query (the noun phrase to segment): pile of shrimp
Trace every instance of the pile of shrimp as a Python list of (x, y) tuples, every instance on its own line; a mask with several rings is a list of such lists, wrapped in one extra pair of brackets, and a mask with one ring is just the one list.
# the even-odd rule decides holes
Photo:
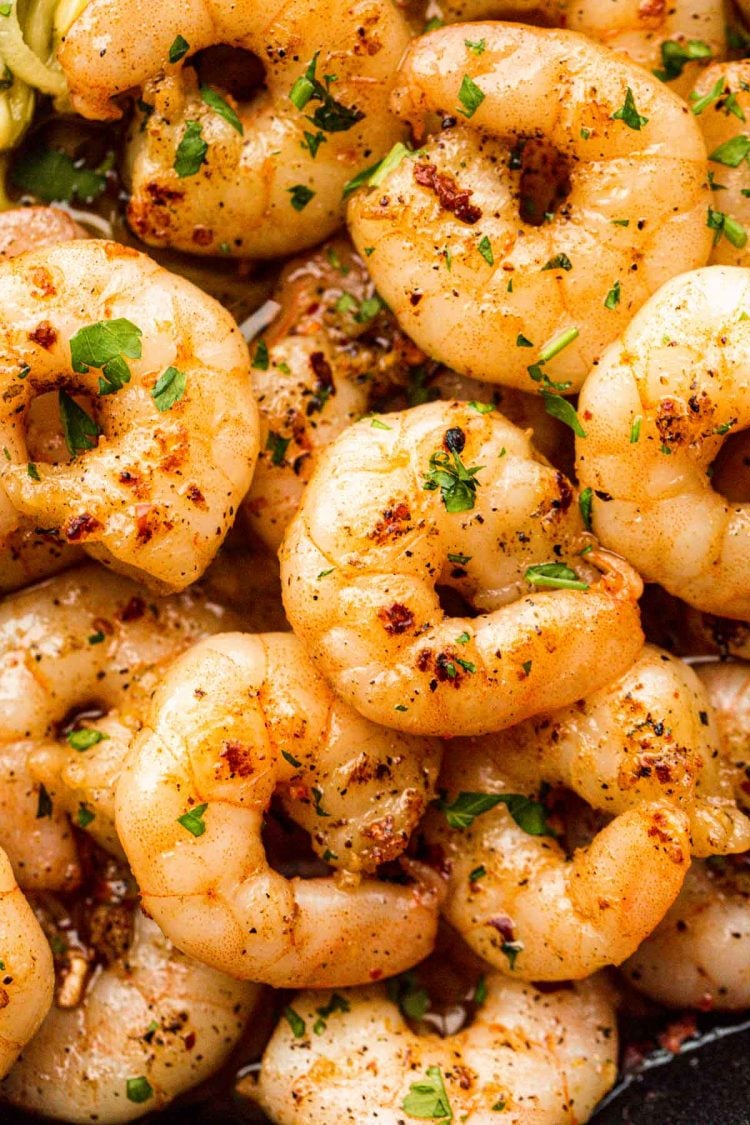
[[(0, 45), (27, 84), (42, 64), (54, 94), (7, 163), (0, 221), (0, 1117), (111, 1125), (202, 1101), (272, 1125), (404, 1125), (412, 1121), (561, 1125), (590, 1121), (621, 1075), (620, 1015), (750, 1010), (750, 57), (750, 34), (722, 0), (596, 4), (588, 0), (315, 0), (263, 6), (249, 0), (15, 0)], [(37, 19), (55, 31), (49, 59), (21, 35)]]

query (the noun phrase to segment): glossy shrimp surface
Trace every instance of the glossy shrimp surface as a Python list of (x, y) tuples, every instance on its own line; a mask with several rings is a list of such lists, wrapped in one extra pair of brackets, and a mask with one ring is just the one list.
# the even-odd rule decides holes
[[(454, 743), (451, 751), (461, 759), (463, 752), (490, 756), (501, 762), (506, 775), (525, 790), (543, 781), (572, 790), (592, 807), (615, 816), (650, 801), (669, 801), (689, 815), (692, 853), (699, 856), (745, 852), (750, 846), (750, 822), (735, 801), (733, 769), (719, 743), (725, 738), (724, 716), (714, 716), (714, 703), (695, 671), (681, 660), (649, 644), (629, 670), (617, 680), (563, 709), (540, 714), (503, 732)], [(710, 667), (723, 671), (723, 664)]]
[(145, 707), (168, 661), (202, 636), (236, 624), (237, 620), (197, 591), (156, 600), (136, 584), (89, 564), (6, 599), (0, 608), (0, 845), (6, 850), (23, 888), (64, 890), (75, 886), (80, 878), (79, 862), (66, 810), (76, 818), (82, 806), (96, 813), (89, 830), (104, 843), (117, 847), (112, 824), (113, 799), (106, 797), (120, 768), (123, 751), (141, 723)]
[(51, 1004), (54, 979), (51, 953), (45, 937), (30, 907), (16, 883), (10, 863), (4, 852), (0, 851), (0, 1077), (4, 1076), (13, 1064), (19, 1053), (41, 1024)]
[[(0, 1097), (27, 1111), (70, 1123), (100, 1122), (107, 1125), (134, 1120), (154, 1110), (162, 1109), (178, 1094), (204, 1080), (221, 1066), (240, 1036), (260, 994), (256, 986), (224, 976), (178, 952), (154, 923), (137, 910), (127, 931), (110, 937), (109, 957), (97, 964), (74, 1004), (60, 989), (53, 1007), (0, 1088)], [(119, 914), (117, 925), (124, 931), (126, 925)]]
[(747, 350), (750, 333), (747, 309), (750, 305), (750, 271), (733, 267), (711, 267), (675, 278), (654, 295), (591, 373), (580, 396), (579, 409), (587, 419), (586, 438), (577, 440), (577, 467), (581, 485), (593, 489), (593, 528), (603, 544), (625, 556), (647, 580), (658, 582), (672, 593), (702, 611), (750, 621), (750, 510), (747, 503), (729, 501), (712, 487), (711, 466), (728, 434), (738, 433), (750, 426), (750, 383)]
[[(26, 520), (65, 543), (80, 547), (113, 569), (141, 578), (159, 592), (179, 590), (198, 578), (216, 553), (250, 481), (257, 452), (257, 410), (251, 390), (247, 349), (232, 318), (214, 300), (137, 252), (106, 241), (82, 240), (19, 256), (0, 265), (0, 294), (6, 320), (0, 356), (0, 443), (7, 452), (0, 468), (0, 536), (10, 536)], [(58, 391), (61, 423), (69, 453), (67, 464), (30, 463), (25, 423), (32, 399), (50, 391)]]
[[(121, 0), (93, 0), (65, 37), (59, 55), (76, 109), (88, 116), (103, 118), (119, 115), (113, 96), (142, 85), (141, 111), (129, 136), (127, 159), (131, 193), (127, 216), (135, 232), (146, 242), (196, 253), (262, 257), (282, 256), (316, 244), (342, 224), (344, 184), (362, 168), (385, 153), (404, 131), (387, 107), (395, 70), (410, 35), (404, 18), (390, 0), (334, 0), (277, 4), (269, 10), (247, 0), (206, 4), (199, 0), (178, 4), (126, 3)], [(253, 91), (236, 99), (220, 85), (200, 86), (190, 60), (194, 53), (218, 43), (241, 48), (262, 60), (266, 83), (258, 90), (257, 67), (241, 68), (241, 85)], [(175, 41), (187, 45), (170, 66)], [(135, 46), (132, 27), (139, 27)]]
[(561, 335), (569, 344), (543, 363), (544, 375), (571, 391), (579, 388), (588, 369), (648, 297), (673, 274), (705, 264), (709, 251), (705, 149), (698, 125), (686, 104), (653, 77), (578, 34), (505, 24), (481, 23), (441, 29), (415, 40), (401, 63), (393, 107), (412, 127), (420, 150), (383, 166), (348, 204), (348, 224), (359, 253), (369, 252), (368, 267), (380, 292), (405, 330), (428, 354), (465, 374), (531, 391), (542, 376), (533, 367)]
[(280, 1022), (264, 1054), (258, 1090), (258, 1101), (278, 1125), (354, 1125), (366, 1121), (397, 1125), (430, 1112), (435, 1120), (450, 1119), (480, 1125), (498, 1120), (556, 1125), (585, 1121), (615, 1079), (617, 1046), (614, 1013), (606, 985), (595, 978), (562, 991), (542, 992), (529, 985), (509, 981), (493, 972), (485, 980), (486, 996), (471, 1025), (445, 1038), (416, 1034), (381, 985), (338, 993), (322, 1034), (311, 1033), (333, 1001), (330, 992), (304, 992), (294, 997), (290, 1006), (305, 1028), (296, 1038), (286, 1020)]
[[(398, 839), (396, 819), (407, 825), (422, 814), (424, 797), (408, 782), (416, 767), (435, 773), (435, 750), (423, 741), (379, 731), (332, 697), (292, 636), (227, 634), (196, 646), (175, 663), (156, 693), (148, 725), (136, 741), (117, 789), (117, 830), (142, 892), (143, 905), (180, 949), (224, 972), (286, 988), (305, 981), (318, 986), (360, 983), (402, 971), (429, 953), (434, 939), (437, 907), (434, 891), (418, 884), (404, 886), (375, 879), (286, 878), (269, 865), (261, 834), (263, 817), (278, 782), (305, 789), (306, 768), (325, 761), (333, 789), (309, 785), (310, 823), (331, 819), (332, 830), (343, 811), (356, 816), (358, 798), (364, 807), (371, 804), (371, 789), (355, 782), (371, 780), (379, 741), (389, 755), (391, 778), (397, 788), (400, 776), (405, 782), (404, 802), (397, 789), (391, 798), (394, 816), (379, 826), (392, 840), (391, 858), (407, 844), (409, 830)], [(346, 867), (346, 857), (330, 848), (329, 862)], [(333, 765), (337, 759), (342, 768), (337, 780)], [(370, 823), (361, 823), (364, 840)]]
[[(362, 421), (346, 430), (324, 453), (281, 549), (282, 590), (289, 620), (318, 667), (339, 694), (370, 719), (402, 730), (443, 735), (494, 731), (552, 705), (563, 705), (582, 695), (582, 674), (590, 688), (625, 669), (642, 644), (635, 602), (641, 591), (639, 577), (619, 560), (592, 548), (570, 483), (533, 450), (527, 435), (487, 407), (441, 402)], [(436, 586), (454, 588), (480, 615), (449, 616), (441, 607)], [(563, 588), (549, 588), (548, 574), (563, 566)]]

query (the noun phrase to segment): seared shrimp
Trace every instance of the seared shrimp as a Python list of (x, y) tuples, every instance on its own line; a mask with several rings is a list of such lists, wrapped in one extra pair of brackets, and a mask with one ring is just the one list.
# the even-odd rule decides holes
[(283, 269), (274, 297), (279, 308), (273, 322), (253, 346), (253, 379), (261, 417), (261, 450), (253, 482), (242, 508), (253, 531), (276, 552), (324, 447), (342, 431), (373, 408), (393, 409), (441, 398), (459, 398), (499, 404), (507, 417), (522, 427), (531, 427), (537, 447), (551, 458), (561, 454), (572, 465), (564, 438), (570, 431), (546, 413), (539, 396), (481, 383), (442, 368), (427, 358), (397, 327), (395, 319), (378, 297), (363, 262), (346, 239), (340, 238)]
[[(425, 734), (477, 734), (496, 730), (551, 707), (565, 705), (616, 677), (634, 660), (642, 644), (637, 605), (642, 584), (631, 567), (595, 547), (587, 533), (570, 483), (535, 452), (527, 436), (489, 407), (456, 402), (427, 404), (405, 412), (366, 419), (349, 428), (324, 451), (280, 552), (283, 594), (290, 623), (335, 691), (369, 718), (388, 726)], [(481, 613), (479, 617), (445, 615), (436, 587), (452, 587)]]
[[(705, 264), (709, 251), (705, 148), (697, 123), (683, 102), (645, 72), (576, 33), (485, 23), (443, 28), (414, 41), (401, 66), (393, 101), (399, 116), (410, 123), (421, 146), (417, 154), (393, 153), (349, 203), (348, 222), (358, 251), (369, 254), (368, 266), (377, 287), (405, 330), (425, 352), (463, 373), (530, 391), (536, 382), (549, 389), (578, 390), (587, 371), (650, 294), (673, 274)], [(443, 118), (442, 132), (432, 133), (436, 113)]]
[[(62, 542), (56, 537), (35, 526), (34, 520), (23, 524), (5, 538), (0, 556), (0, 592), (5, 593), (46, 577), (73, 563), (80, 554), (80, 549)], [(0, 212), (0, 258), (11, 258), (25, 252), (84, 236), (82, 228), (63, 211), (52, 207), (35, 206)], [(38, 458), (52, 462), (63, 458), (49, 448), (51, 439), (57, 436), (58, 425), (53, 421), (48, 403), (41, 397), (30, 404), (27, 439), (31, 462)]]
[[(236, 1043), (259, 996), (257, 987), (225, 976), (179, 953), (152, 922), (137, 909), (131, 923), (127, 907), (115, 907), (108, 931), (99, 923), (99, 943), (104, 949), (88, 981), (72, 996), (74, 989), (62, 982), (51, 1011), (0, 1087), (0, 1097), (28, 1111), (71, 1123), (99, 1122), (104, 1125), (130, 1121), (167, 1105), (176, 1095), (204, 1080), (220, 1067)], [(76, 962), (86, 971), (86, 960), (80, 955)]]
[(500, 733), (454, 743), (451, 751), (461, 759), (464, 744), (469, 752), (494, 756), (513, 783), (531, 791), (540, 780), (571, 789), (592, 807), (616, 815), (645, 802), (668, 800), (687, 813), (690, 820), (692, 851), (697, 856), (743, 852), (750, 848), (750, 821), (737, 806), (733, 793), (731, 770), (721, 754), (719, 733), (707, 692), (691, 667), (660, 649), (648, 644), (632, 667), (615, 682), (558, 711), (544, 713)]
[[(117, 117), (120, 111), (112, 98), (134, 87), (142, 87), (141, 108), (128, 138), (127, 171), (132, 191), (127, 215), (135, 232), (148, 243), (199, 253), (274, 258), (314, 245), (342, 224), (342, 191), (350, 177), (388, 151), (404, 130), (387, 106), (397, 64), (410, 39), (408, 25), (391, 0), (314, 0), (277, 4), (270, 10), (250, 0), (154, 4), (147, 0), (93, 0), (67, 34), (59, 53), (77, 111), (94, 118)], [(198, 51), (216, 44), (226, 44), (253, 52), (265, 67), (265, 85), (237, 102), (227, 90), (199, 84), (189, 60)], [(258, 83), (251, 67), (243, 83), (253, 89)], [(133, 26), (138, 26), (137, 45), (133, 41)]]
[(750, 427), (750, 388), (748, 354), (750, 343), (750, 271), (731, 267), (710, 267), (671, 280), (647, 303), (591, 373), (580, 396), (579, 411), (586, 420), (586, 438), (576, 441), (580, 485), (593, 489), (593, 529), (604, 545), (623, 554), (647, 580), (655, 581), (691, 605), (714, 614), (750, 621), (750, 506), (730, 502), (712, 488), (711, 467), (727, 435)]
[(598, 0), (574, 0), (566, 5), (564, 17), (565, 26), (586, 35), (654, 74), (683, 97), (687, 96), (700, 73), (700, 69), (712, 60), (725, 58), (727, 49), (726, 27), (729, 21), (728, 5), (722, 0), (655, 0), (646, 4), (641, 0), (610, 0), (605, 5)]
[(580, 980), (606, 965), (622, 963), (657, 925), (678, 894), (690, 864), (689, 818), (668, 800), (639, 803), (621, 813), (568, 859), (547, 818), (545, 807), (538, 799), (543, 777), (520, 777), (506, 767), (503, 744), (486, 739), (447, 756), (439, 784), (444, 792), (440, 808), (430, 811), (423, 825), (424, 835), (448, 885), (442, 912), (471, 948), (497, 969), (525, 980)]
[[(165, 664), (190, 644), (209, 633), (235, 625), (236, 619), (196, 590), (166, 599), (155, 599), (133, 583), (91, 565), (58, 576), (37, 587), (7, 598), (0, 608), (0, 845), (7, 851), (24, 889), (66, 889), (76, 885), (81, 874), (66, 808), (80, 824), (79, 809), (84, 806), (95, 817), (83, 816), (92, 835), (113, 846), (111, 803), (103, 794), (113, 785), (122, 755), (122, 742), (136, 731)], [(31, 761), (49, 788), (41, 786), (31, 773)], [(106, 763), (110, 768), (107, 785), (102, 782)]]
[[(0, 536), (12, 535), (23, 521), (31, 520), (64, 543), (78, 545), (113, 569), (141, 578), (158, 591), (180, 590), (199, 577), (219, 547), (250, 481), (258, 446), (258, 418), (249, 375), (249, 357), (238, 328), (218, 303), (139, 253), (109, 242), (85, 240), (66, 243), (0, 264), (0, 295), (5, 323), (0, 379), (0, 445), (6, 453), (0, 464)], [(31, 463), (25, 432), (26, 415), (34, 396), (58, 390), (61, 421), (69, 453), (69, 464)]]
[(714, 193), (710, 206), (723, 219), (716, 219), (722, 224), (716, 230), (710, 263), (748, 267), (750, 263), (748, 236), (750, 229), (750, 176), (747, 159), (750, 149), (750, 61), (743, 60), (711, 66), (700, 75), (691, 96), (694, 112), (702, 129), (709, 157), (710, 184)]
[(0, 1077), (4, 1076), (13, 1064), (22, 1048), (35, 1033), (48, 1011), (52, 1000), (54, 981), (52, 959), (49, 946), (31, 909), (16, 883), (10, 863), (4, 853), (0, 849)]
[[(311, 805), (307, 818), (314, 842), (331, 864), (345, 868), (353, 830), (369, 849), (372, 865), (403, 850), (433, 788), (439, 756), (436, 745), (376, 729), (336, 700), (306, 660), (294, 636), (228, 634), (199, 643), (175, 662), (156, 692), (148, 726), (137, 739), (116, 791), (117, 830), (142, 892), (143, 905), (180, 949), (222, 971), (282, 987), (339, 985), (365, 982), (412, 966), (430, 951), (435, 933), (437, 906), (435, 893), (422, 886), (406, 886), (355, 877), (287, 880), (269, 866), (261, 836), (263, 817), (277, 784), (285, 788), (290, 802), (303, 796)], [(326, 770), (331, 783), (322, 789), (315, 778)], [(385, 790), (383, 806), (377, 808), (377, 792)], [(350, 815), (355, 824), (338, 823)]]
[(649, 996), (669, 1006), (719, 1010), (747, 1008), (750, 1004), (750, 873), (747, 855), (696, 862), (688, 873), (681, 893), (663, 920), (623, 967), (628, 979)]
[(708, 694), (721, 738), (722, 754), (726, 764), (732, 772), (736, 797), (741, 804), (750, 808), (750, 663), (742, 661), (733, 662), (709, 663), (697, 665), (696, 670)]
[(615, 1014), (606, 984), (596, 978), (555, 991), (542, 990), (489, 973), (483, 983), (485, 995), (470, 1026), (446, 1037), (415, 1034), (381, 984), (342, 992), (304, 992), (292, 998), (288, 1018), (280, 1021), (263, 1057), (256, 1099), (277, 1125), (344, 1125), (376, 1121), (381, 1125), (405, 1125), (405, 1120), (423, 1117), (482, 1125), (498, 1120), (514, 1125), (532, 1121), (537, 1125), (584, 1123), (616, 1078), (617, 1035)]

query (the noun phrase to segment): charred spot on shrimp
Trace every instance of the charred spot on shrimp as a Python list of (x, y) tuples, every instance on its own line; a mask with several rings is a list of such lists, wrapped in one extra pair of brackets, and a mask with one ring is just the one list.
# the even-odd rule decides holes
[(381, 608), (378, 612), (378, 617), (383, 623), (386, 632), (390, 635), (401, 635), (412, 628), (415, 620), (412, 611), (405, 605), (395, 602), (391, 606)]
[(383, 511), (382, 517), (369, 534), (369, 538), (379, 545), (392, 541), (412, 531), (411, 514), (409, 507), (405, 502), (392, 500), (388, 506)]
[(541, 226), (552, 218), (554, 214), (564, 203), (571, 191), (571, 168), (569, 159), (564, 155), (543, 135), (521, 140), (511, 152), (510, 167), (519, 171), (519, 209), (522, 220), (532, 226)]
[(414, 165), (413, 174), (416, 182), (434, 193), (443, 209), (454, 214), (456, 218), (468, 225), (474, 225), (482, 216), (482, 209), (469, 201), (473, 193), (473, 189), (461, 188), (449, 173), (438, 171), (436, 164), (419, 162)]

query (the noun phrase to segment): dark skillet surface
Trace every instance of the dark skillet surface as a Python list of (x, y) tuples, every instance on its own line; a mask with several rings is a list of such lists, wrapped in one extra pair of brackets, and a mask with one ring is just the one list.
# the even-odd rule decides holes
[[(719, 1022), (704, 1032), (700, 1040), (688, 1043), (680, 1055), (673, 1056), (659, 1050), (647, 1060), (639, 1072), (619, 1085), (591, 1120), (593, 1125), (714, 1125), (750, 1125), (750, 1018), (730, 1022)], [(184, 1102), (162, 1113), (141, 1119), (145, 1125), (208, 1125), (263, 1125), (265, 1118), (256, 1114), (247, 1103), (213, 1099), (207, 1102)], [(0, 1125), (30, 1125), (35, 1119), (0, 1104)]]

